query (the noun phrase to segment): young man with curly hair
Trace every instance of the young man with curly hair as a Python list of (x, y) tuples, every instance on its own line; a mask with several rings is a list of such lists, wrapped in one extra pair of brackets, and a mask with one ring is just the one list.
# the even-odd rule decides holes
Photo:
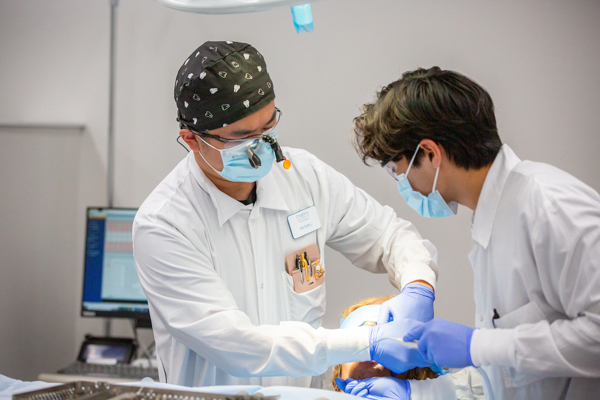
[[(547, 164), (521, 160), (508, 145), (501, 142), (496, 124), (492, 99), (485, 89), (462, 74), (435, 67), (408, 72), (380, 91), (375, 102), (364, 106), (362, 114), (355, 119), (356, 145), (362, 160), (376, 160), (394, 177), (400, 193), (410, 207), (425, 217), (442, 217), (455, 215), (458, 203), (474, 211), (471, 234), (473, 246), (469, 256), (474, 272), (476, 312), (476, 329), (440, 319), (434, 319), (416, 327), (404, 337), (405, 341), (418, 340), (419, 351), (426, 361), (453, 368), (480, 366), (490, 378), (492, 391), (496, 399), (571, 399), (590, 398), (600, 392), (600, 197), (596, 191), (569, 174)], [(382, 390), (364, 382), (348, 390), (376, 397)], [(406, 398), (407, 393), (396, 388), (394, 393), (402, 393), (393, 398)]]

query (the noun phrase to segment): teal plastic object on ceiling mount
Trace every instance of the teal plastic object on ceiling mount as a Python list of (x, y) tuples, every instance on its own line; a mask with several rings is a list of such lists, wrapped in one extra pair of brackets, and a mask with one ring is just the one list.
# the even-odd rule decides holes
[(293, 18), (293, 22), (297, 33), (306, 32), (313, 32), (314, 29), (312, 13), (310, 4), (304, 4), (291, 7), (291, 10)]

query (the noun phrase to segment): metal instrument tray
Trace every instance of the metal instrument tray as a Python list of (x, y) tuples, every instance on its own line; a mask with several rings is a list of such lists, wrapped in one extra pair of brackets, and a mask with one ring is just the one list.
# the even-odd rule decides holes
[(11, 398), (14, 400), (277, 400), (281, 396), (265, 396), (259, 393), (250, 395), (244, 391), (234, 395), (230, 395), (163, 389), (140, 386), (129, 386), (100, 382), (92, 382), (78, 381), (58, 386), (34, 391), (16, 394)]

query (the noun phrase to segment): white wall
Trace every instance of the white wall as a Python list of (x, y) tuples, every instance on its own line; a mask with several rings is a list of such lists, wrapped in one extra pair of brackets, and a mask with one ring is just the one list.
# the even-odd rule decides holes
[[(470, 325), (473, 319), (472, 273), (466, 256), (470, 248), (470, 212), (462, 207), (457, 217), (434, 222), (420, 218), (402, 202), (393, 182), (379, 168), (363, 166), (350, 145), (351, 121), (362, 104), (373, 99), (376, 89), (398, 78), (403, 71), (436, 65), (464, 73), (488, 89), (495, 102), (501, 137), (523, 158), (552, 163), (600, 190), (599, 160), (600, 92), (600, 4), (596, 1), (472, 1), (326, 0), (312, 4), (316, 32), (295, 34), (288, 7), (255, 14), (212, 16), (188, 14), (165, 8), (154, 0), (122, 0), (118, 8), (116, 122), (116, 206), (137, 206), (185, 154), (175, 140), (177, 136), (173, 90), (174, 75), (185, 58), (205, 40), (233, 40), (250, 42), (264, 54), (276, 89), (278, 107), (282, 108), (281, 141), (286, 145), (306, 148), (339, 170), (381, 202), (392, 205), (402, 217), (410, 219), (440, 250), (440, 278), (437, 291), (436, 315)], [(80, 149), (79, 194), (72, 211), (77, 222), (71, 271), (64, 284), (65, 296), (78, 296), (80, 289), (85, 206), (105, 204), (105, 189), (108, 65), (109, 0), (0, 1), (0, 123), (24, 122), (85, 123)], [(330, 251), (328, 258), (328, 311), (324, 326), (336, 327), (340, 311), (359, 298), (393, 292), (385, 277), (367, 274), (352, 267), (344, 258)], [(76, 306), (68, 311), (72, 322), (57, 335), (71, 341), (72, 359), (85, 332), (101, 334), (101, 322), (80, 319)], [(0, 347), (22, 346), (21, 326), (8, 326), (0, 313), (0, 326), (10, 335), (0, 338)], [(27, 371), (14, 369), (10, 360), (0, 360), (0, 373), (32, 380), (39, 371), (33, 361)], [(6, 304), (22, 294), (9, 289), (0, 294), (0, 304)], [(24, 349), (30, 359), (52, 356), (41, 349)], [(114, 331), (130, 336), (129, 326), (119, 321)], [(25, 328), (43, 330), (48, 327), (38, 320)], [(5, 279), (8, 266), (0, 264), (0, 279)], [(43, 291), (42, 273), (32, 278)], [(33, 309), (42, 309), (43, 304), (31, 304)], [(55, 275), (57, 283), (66, 277)], [(0, 158), (0, 169), (7, 166)]]
[[(15, 237), (14, 228), (4, 214), (16, 214), (10, 219), (23, 218), (33, 225), (43, 211), (54, 214), (52, 220), (65, 219), (60, 227), (40, 224), (41, 233), (49, 239), (43, 243), (24, 241), (3, 249), (1, 260), (34, 252), (43, 254), (16, 259), (14, 263), (0, 262), (0, 374), (32, 381), (41, 371), (54, 371), (74, 360), (85, 332), (102, 334), (102, 321), (83, 320), (78, 315), (81, 290), (86, 205), (106, 205), (106, 138), (107, 124), (109, 8), (108, 1), (20, 1), (0, 0), (0, 124), (38, 124), (85, 125), (83, 132), (73, 133), (71, 129), (0, 129), (0, 145), (3, 151), (32, 164), (29, 169), (15, 169), (15, 160), (0, 157), (0, 170), (11, 170), (12, 174), (2, 172), (1, 190), (11, 192), (10, 203), (5, 200), (0, 203), (2, 236)], [(66, 179), (57, 173), (68, 160), (76, 170)], [(69, 201), (65, 203), (56, 202), (65, 190), (69, 189)], [(52, 248), (58, 235), (68, 237), (69, 241)], [(30, 198), (28, 191), (22, 189), (31, 185), (31, 191), (45, 196)], [(62, 263), (53, 273), (42, 260), (50, 260), (50, 268)], [(53, 192), (36, 190), (37, 186), (53, 188)], [(17, 270), (23, 270), (19, 280), (13, 280)], [(43, 174), (45, 170), (53, 171), (55, 176)], [(25, 282), (29, 283), (29, 291), (23, 291)], [(50, 198), (52, 208), (45, 203)], [(16, 134), (25, 136), (18, 140)]]
[[(2, 210), (0, 214), (0, 261), (1, 268), (0, 291), (3, 295), (0, 304), (0, 366), (7, 366), (18, 375), (27, 375), (31, 369), (46, 370), (53, 367), (53, 360), (65, 364), (70, 361), (75, 333), (75, 314), (79, 297), (73, 285), (67, 286), (73, 267), (73, 255), (78, 253), (76, 236), (78, 219), (73, 210), (77, 207), (80, 165), (81, 129), (0, 128), (0, 157), (2, 164), (0, 179), (3, 185), (0, 195)], [(10, 365), (4, 363), (10, 359)]]

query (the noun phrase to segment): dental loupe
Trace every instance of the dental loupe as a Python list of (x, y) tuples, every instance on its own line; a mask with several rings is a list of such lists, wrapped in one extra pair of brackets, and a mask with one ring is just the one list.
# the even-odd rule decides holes
[[(286, 161), (286, 159), (283, 155), (281, 148), (276, 138), (268, 135), (263, 135), (261, 139), (265, 142), (269, 144), (274, 152), (276, 157), (276, 162)], [(258, 169), (262, 164), (261, 159), (255, 153), (253, 147), (249, 147), (244, 151), (249, 160), (250, 165), (255, 169)]]

